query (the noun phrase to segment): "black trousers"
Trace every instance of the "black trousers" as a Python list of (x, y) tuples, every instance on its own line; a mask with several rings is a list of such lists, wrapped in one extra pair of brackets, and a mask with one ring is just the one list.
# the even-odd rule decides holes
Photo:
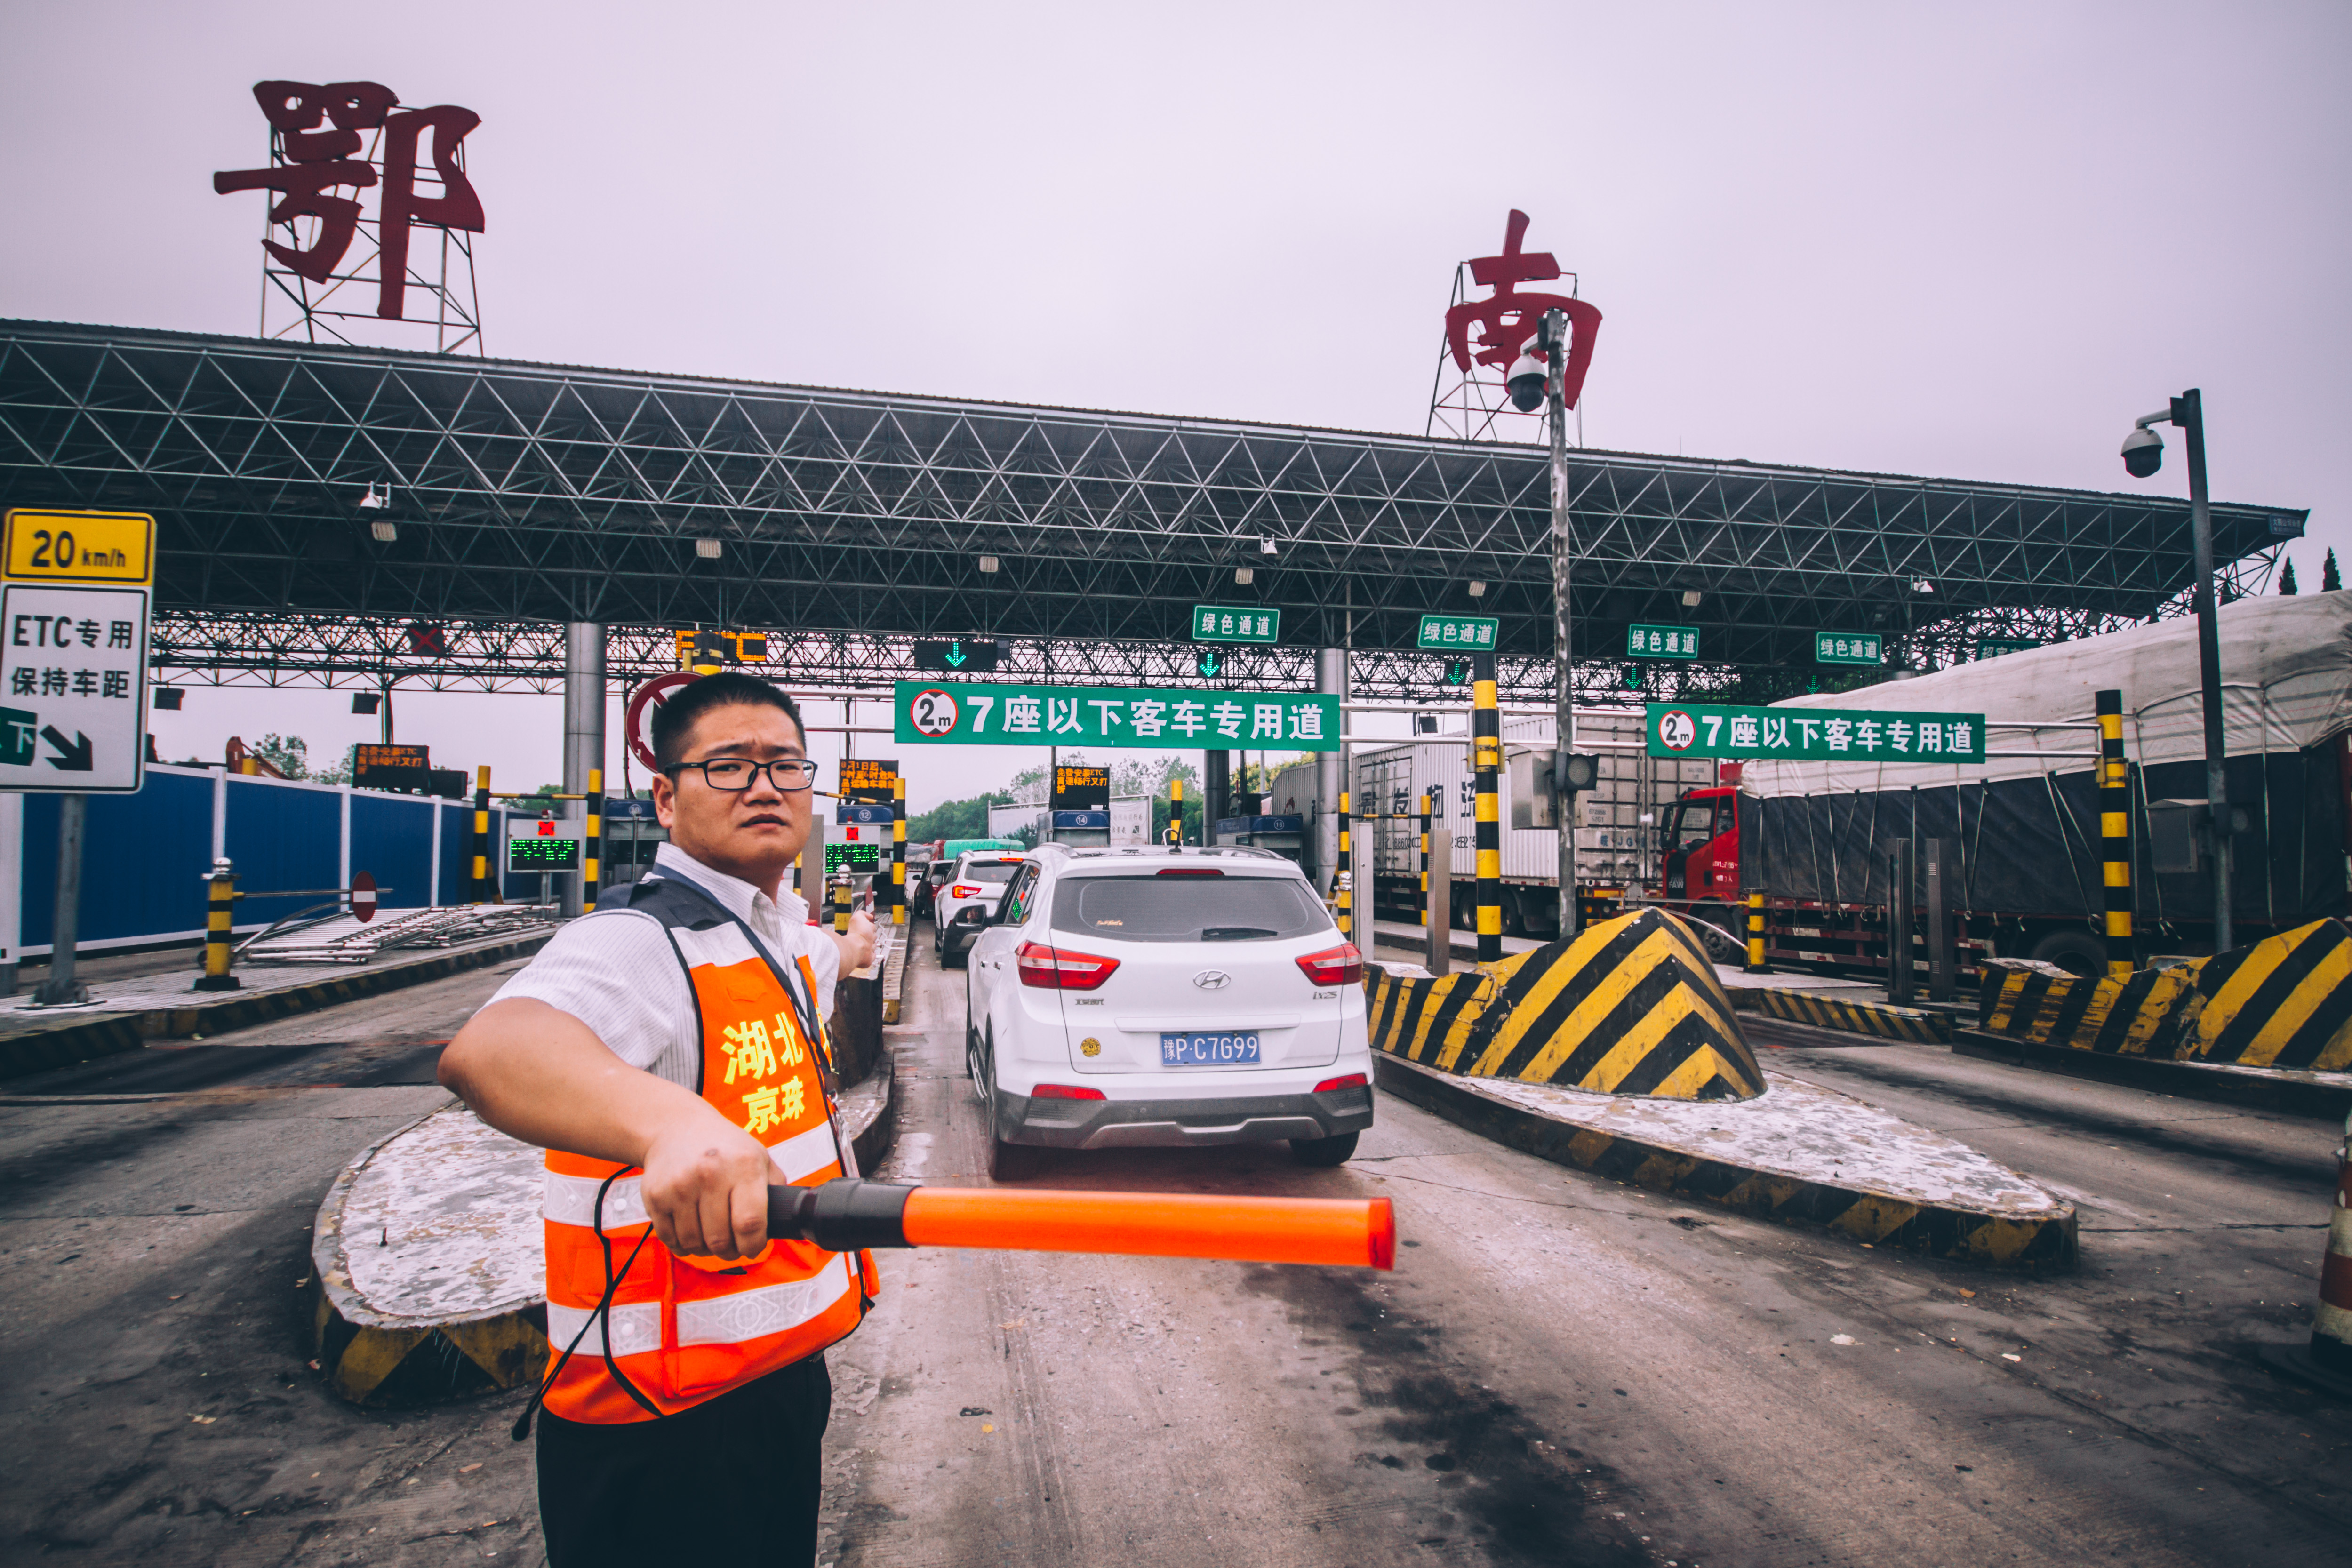
[(648, 1564), (691, 1561), (746, 1568), (811, 1564), (816, 1549), (822, 1438), (829, 1419), (831, 1385), (821, 1353), (670, 1417), (612, 1426), (574, 1423), (541, 1413), (537, 1441), (539, 1503), (549, 1568), (647, 1568)]

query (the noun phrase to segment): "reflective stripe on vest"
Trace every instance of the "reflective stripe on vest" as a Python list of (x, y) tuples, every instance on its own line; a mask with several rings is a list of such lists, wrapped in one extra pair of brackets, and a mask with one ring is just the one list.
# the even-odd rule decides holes
[[(773, 1242), (757, 1258), (740, 1262), (673, 1257), (650, 1232), (639, 1172), (606, 1162), (550, 1150), (543, 1193), (549, 1336), (557, 1353), (578, 1339), (578, 1350), (550, 1384), (544, 1407), (556, 1417), (594, 1424), (635, 1423), (686, 1409), (820, 1352), (857, 1327), (875, 1282), (872, 1265), (798, 1242)], [(767, 961), (746, 928), (686, 882), (655, 878), (633, 886), (629, 907), (654, 914), (668, 933), (695, 997), (701, 1044), (698, 1090), (706, 1102), (767, 1147), (782, 1180), (809, 1186), (845, 1173), (846, 1163), (819, 1065), (813, 973), (796, 963), (805, 999), (796, 994), (793, 975)], [(608, 1325), (589, 1323), (614, 1275)]]
[[(829, 1123), (793, 1136), (770, 1148), (770, 1155), (783, 1183), (795, 1184), (840, 1163), (837, 1145)], [(604, 1184), (602, 1178), (563, 1174), (550, 1169), (544, 1177), (543, 1217), (556, 1223), (584, 1227), (593, 1225), (597, 1192)], [(614, 1180), (604, 1197), (604, 1229), (609, 1235), (647, 1224), (639, 1175)]]

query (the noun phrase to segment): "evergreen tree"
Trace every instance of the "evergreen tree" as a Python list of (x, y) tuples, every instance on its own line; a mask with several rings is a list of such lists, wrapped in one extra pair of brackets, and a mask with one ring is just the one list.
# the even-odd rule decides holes
[(2293, 596), (2299, 593), (2292, 558), (2284, 561), (2277, 592), (2282, 595)]
[(2326, 552), (2323, 563), (2322, 592), (2339, 592), (2342, 587), (2340, 574), (2332, 547)]

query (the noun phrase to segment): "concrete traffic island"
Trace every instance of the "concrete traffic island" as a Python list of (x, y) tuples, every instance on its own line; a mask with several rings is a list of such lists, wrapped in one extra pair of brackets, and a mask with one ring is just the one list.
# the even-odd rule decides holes
[[(330, 1388), (350, 1403), (367, 1408), (401, 1408), (442, 1403), (531, 1384), (547, 1367), (541, 1202), (546, 1174), (541, 1152), (492, 1130), (459, 1103), (444, 1106), (367, 1149), (341, 1171), (318, 1212), (312, 1240), (312, 1272), (306, 1283), (314, 1365)], [(895, 1080), (889, 1056), (883, 1052), (874, 1072), (840, 1096), (841, 1121), (862, 1169), (871, 1169), (886, 1153), (895, 1128)]]
[(2072, 1268), (2076, 1259), (2075, 1207), (1965, 1145), (1908, 1123), (1852, 1098), (1766, 1069), (1766, 1092), (1753, 1100), (1692, 1102), (1611, 1096), (1556, 1086), (1455, 1076), (1387, 1054), (1375, 1054), (1376, 1079), (1382, 1089), (1491, 1139), (1555, 1163), (1664, 1194), (1696, 1199), (1766, 1220), (1819, 1225), (1857, 1241), (1997, 1268), (2049, 1273)]
[(1732, 997), (1687, 922), (1654, 908), (1598, 922), (1577, 935), (1442, 980), (1400, 967), (1368, 972), (1368, 1002), (1377, 1082), (1384, 1089), (1494, 1140), (1560, 1163), (1653, 1190), (1709, 1202), (1761, 1218), (1818, 1224), (1859, 1240), (1990, 1267), (2042, 1271), (2071, 1268), (2077, 1255), (2074, 1207), (1969, 1148), (1838, 1093), (1759, 1067), (1741, 1030)]

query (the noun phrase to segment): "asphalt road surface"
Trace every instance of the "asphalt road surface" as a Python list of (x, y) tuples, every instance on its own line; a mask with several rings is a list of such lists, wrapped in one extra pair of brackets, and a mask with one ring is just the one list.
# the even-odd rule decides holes
[[(2326, 1125), (2047, 1077), (1911, 1047), (1837, 1047), (1807, 1031), (1758, 1032), (1769, 1062), (1967, 1140), (2081, 1204), (2084, 1268), (2060, 1279), (2011, 1279), (1739, 1218), (1545, 1164), (1389, 1099), (1357, 1159), (1338, 1171), (1304, 1171), (1278, 1149), (1055, 1155), (1022, 1184), (1391, 1196), (1403, 1238), (1394, 1275), (1178, 1261), (929, 1252), (886, 1255), (882, 1304), (835, 1352), (823, 1561), (846, 1565), (1104, 1563), (1876, 1564), (1992, 1563), (2336, 1563), (2352, 1523), (2352, 1410), (2263, 1371), (2252, 1348), (2307, 1334), (2336, 1133)], [(477, 973), (234, 1036), (188, 1065), (209, 1087), (174, 1093), (166, 1063), (138, 1063), (150, 1100), (0, 1105), (0, 1556), (86, 1562), (379, 1563), (538, 1562), (529, 1447), (506, 1439), (517, 1396), (391, 1416), (347, 1410), (309, 1376), (292, 1312), (312, 1208), (344, 1160), (431, 1105), (430, 1051), (498, 982)], [(883, 1177), (981, 1185), (977, 1107), (961, 1069), (961, 972), (936, 972), (922, 943), (898, 1050), (903, 1121)], [(61, 1087), (103, 1096), (87, 1068)]]

